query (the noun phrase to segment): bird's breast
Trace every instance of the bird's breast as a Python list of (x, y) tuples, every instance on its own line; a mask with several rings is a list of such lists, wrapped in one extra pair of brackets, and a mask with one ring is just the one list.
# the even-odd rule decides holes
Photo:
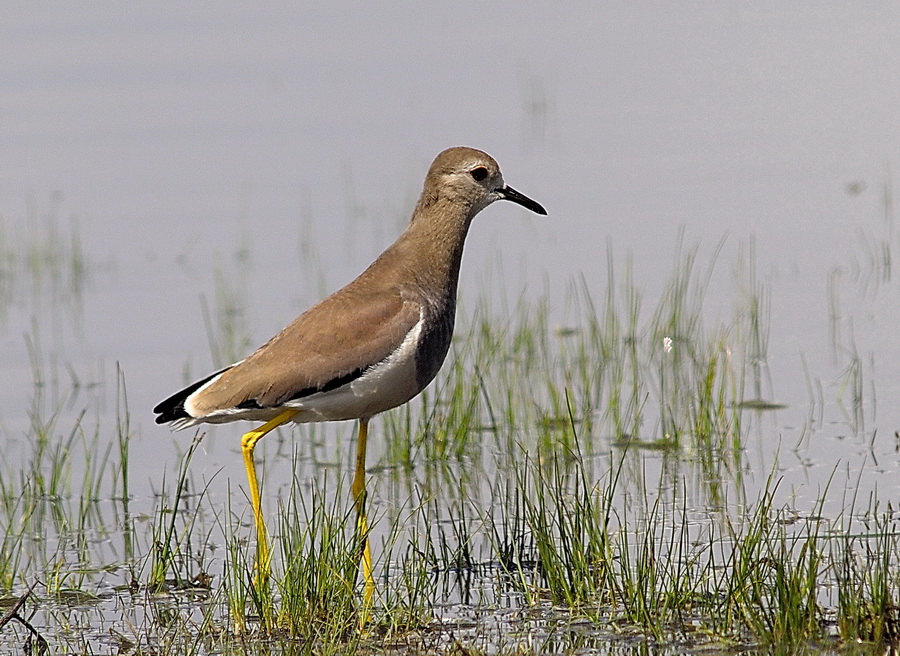
[(440, 369), (446, 357), (451, 343), (455, 320), (455, 301), (452, 297), (447, 302), (436, 308), (428, 308), (434, 313), (426, 316), (423, 327), (418, 339), (415, 355), (417, 383), (422, 390), (432, 381)]

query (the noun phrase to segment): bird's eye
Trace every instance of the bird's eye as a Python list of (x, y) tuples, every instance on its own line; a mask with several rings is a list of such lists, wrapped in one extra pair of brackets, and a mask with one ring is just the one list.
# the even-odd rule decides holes
[(477, 167), (472, 169), (470, 173), (474, 180), (479, 182), (485, 180), (488, 176), (488, 170), (484, 167)]

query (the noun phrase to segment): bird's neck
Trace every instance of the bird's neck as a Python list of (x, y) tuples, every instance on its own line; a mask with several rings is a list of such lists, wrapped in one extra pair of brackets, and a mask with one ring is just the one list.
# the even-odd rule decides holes
[(420, 200), (412, 221), (398, 242), (405, 242), (411, 259), (418, 263), (416, 270), (411, 272), (414, 279), (430, 294), (445, 294), (455, 298), (464, 244), (474, 213), (471, 209), (456, 203), (443, 202), (438, 199), (426, 204)]

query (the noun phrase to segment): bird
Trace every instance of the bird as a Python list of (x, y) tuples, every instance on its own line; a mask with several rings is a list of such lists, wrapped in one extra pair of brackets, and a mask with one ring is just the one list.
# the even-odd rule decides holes
[(508, 200), (542, 216), (548, 214), (542, 205), (507, 185), (494, 158), (479, 149), (455, 146), (439, 153), (427, 172), (422, 191), (406, 229), (359, 277), (304, 312), (274, 337), (244, 359), (208, 375), (163, 400), (154, 409), (156, 424), (170, 424), (177, 430), (205, 423), (215, 424), (244, 420), (264, 423), (242, 436), (241, 447), (249, 485), (257, 539), (256, 565), (258, 581), (265, 584), (270, 574), (270, 556), (254, 459), (254, 448), (267, 433), (287, 423), (358, 420), (357, 451), (351, 492), (357, 513), (357, 529), (362, 541), (359, 564), (364, 577), (363, 603), (370, 607), (374, 588), (366, 515), (365, 461), (370, 418), (412, 400), (435, 378), (449, 351), (455, 321), (457, 290), (464, 243), (474, 216), (497, 200)]

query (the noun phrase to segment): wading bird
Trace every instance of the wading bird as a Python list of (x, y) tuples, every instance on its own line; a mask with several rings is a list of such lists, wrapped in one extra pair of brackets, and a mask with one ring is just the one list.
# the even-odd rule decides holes
[(269, 432), (287, 422), (359, 420), (355, 474), (351, 488), (358, 515), (358, 530), (363, 541), (360, 558), (364, 581), (364, 605), (370, 605), (374, 588), (365, 509), (365, 465), (368, 421), (375, 415), (400, 405), (418, 395), (434, 378), (448, 353), (454, 326), (458, 278), (465, 239), (473, 217), (496, 200), (509, 200), (543, 216), (547, 213), (541, 205), (506, 185), (496, 161), (483, 151), (458, 146), (441, 152), (432, 163), (407, 230), (355, 280), (307, 310), (267, 343), (241, 361), (209, 375), (164, 400), (154, 408), (157, 424), (171, 423), (179, 429), (203, 423), (221, 423), (243, 420), (266, 422), (243, 435), (241, 447), (248, 478), (257, 536), (257, 576), (262, 583), (268, 580), (270, 557), (253, 454), (255, 445)]

